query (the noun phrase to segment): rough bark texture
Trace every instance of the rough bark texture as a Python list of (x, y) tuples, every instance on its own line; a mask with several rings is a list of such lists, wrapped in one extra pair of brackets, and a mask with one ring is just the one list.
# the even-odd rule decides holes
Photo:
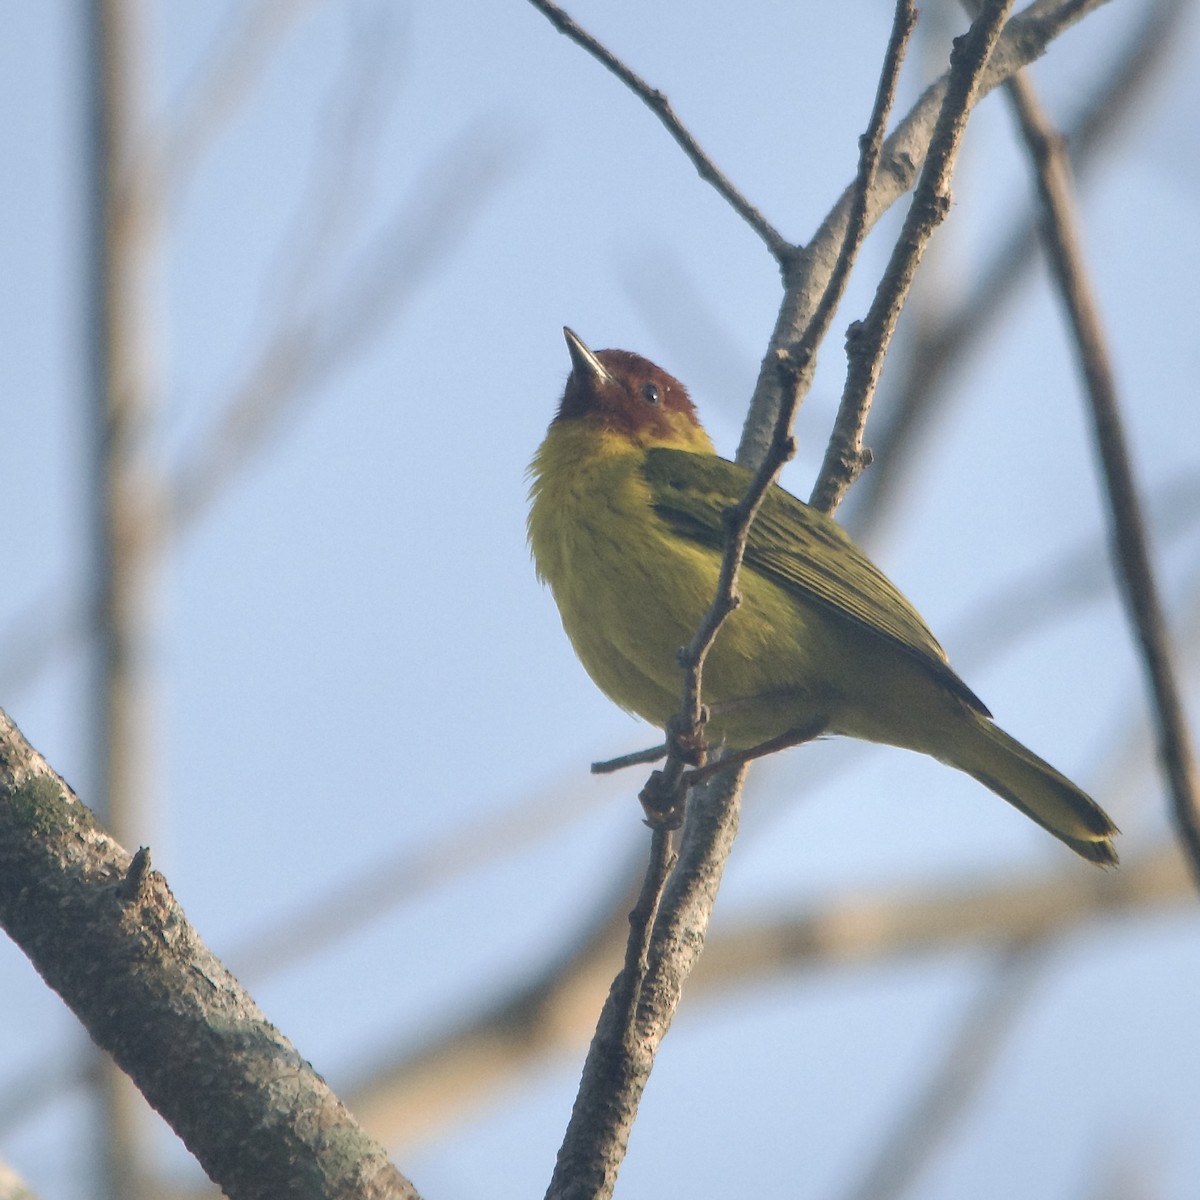
[(230, 1197), (411, 1198), (417, 1194), (292, 1045), (275, 1028), (198, 937), (144, 851), (132, 857), (98, 826), (92, 814), (26, 741), (8, 717), (0, 711), (0, 922), (102, 1048), (108, 1051), (187, 1144), (210, 1176)]

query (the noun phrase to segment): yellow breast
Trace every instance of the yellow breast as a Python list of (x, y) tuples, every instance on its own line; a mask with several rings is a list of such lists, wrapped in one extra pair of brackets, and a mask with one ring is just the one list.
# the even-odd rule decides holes
[[(661, 728), (680, 707), (683, 679), (676, 652), (691, 639), (715, 594), (721, 554), (675, 535), (654, 511), (650, 490), (642, 474), (643, 450), (627, 440), (572, 423), (553, 426), (533, 462), (529, 538), (539, 576), (549, 583), (573, 648), (595, 683), (615, 702)], [(707, 704), (724, 707), (731, 719), (715, 721), (712, 733), (745, 745), (779, 732), (779, 695), (813, 673), (797, 660), (797, 648), (811, 643), (805, 615), (770, 581), (749, 571), (742, 577), (743, 605), (724, 626), (705, 670), (703, 696)], [(770, 706), (751, 702), (755, 697), (775, 696)]]

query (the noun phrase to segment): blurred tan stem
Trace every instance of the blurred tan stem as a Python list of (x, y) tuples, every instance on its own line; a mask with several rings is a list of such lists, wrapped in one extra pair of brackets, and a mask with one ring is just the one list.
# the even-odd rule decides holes
[[(88, 285), (88, 394), (92, 412), (94, 592), (97, 615), (89, 722), (93, 761), (92, 789), (100, 815), (115, 838), (136, 846), (145, 838), (149, 767), (152, 756), (150, 648), (152, 644), (156, 486), (146, 459), (153, 381), (151, 281), (158, 233), (157, 205), (144, 173), (132, 170), (134, 143), (144, 108), (143, 12), (140, 0), (93, 0), (87, 11), (89, 192)], [(136, 1200), (145, 1193), (138, 1159), (140, 1097), (106, 1055), (100, 1070), (102, 1193), (114, 1200)]]

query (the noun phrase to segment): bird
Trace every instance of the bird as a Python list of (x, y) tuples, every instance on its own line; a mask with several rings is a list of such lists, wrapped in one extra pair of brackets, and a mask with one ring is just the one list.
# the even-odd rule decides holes
[[(706, 737), (730, 750), (748, 750), (803, 728), (922, 752), (973, 777), (1090, 862), (1115, 866), (1114, 823), (1082, 789), (995, 724), (987, 707), (951, 668), (947, 656), (917, 611), (833, 519), (772, 483), (750, 528), (739, 580), (740, 603), (721, 627), (703, 668)], [(619, 706), (666, 730), (682, 701), (679, 649), (690, 641), (715, 595), (724, 548), (726, 512), (745, 496), (753, 474), (717, 454), (683, 383), (635, 352), (612, 349), (593, 352), (570, 328), (563, 328), (572, 365), (557, 412), (529, 467), (528, 539), (537, 576), (548, 585), (575, 653), (596, 685)]]

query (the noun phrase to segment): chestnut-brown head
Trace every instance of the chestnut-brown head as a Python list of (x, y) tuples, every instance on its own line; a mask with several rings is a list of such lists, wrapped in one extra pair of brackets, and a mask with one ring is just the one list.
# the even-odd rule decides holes
[(664, 444), (692, 448), (711, 448), (683, 383), (638, 354), (621, 350), (591, 351), (571, 329), (563, 327), (573, 366), (555, 422), (584, 421), (603, 431), (626, 438), (634, 445)]

